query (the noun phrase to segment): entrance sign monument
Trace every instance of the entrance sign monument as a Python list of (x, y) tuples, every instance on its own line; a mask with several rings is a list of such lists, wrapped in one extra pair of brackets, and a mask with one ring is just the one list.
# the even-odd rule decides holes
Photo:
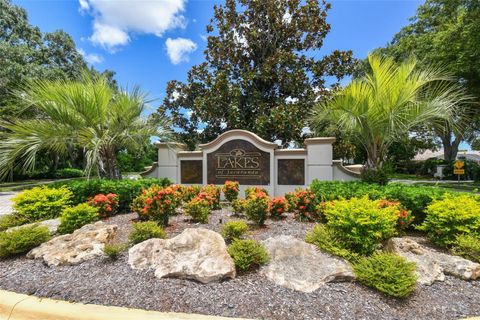
[(158, 162), (153, 164), (151, 168), (141, 175), (145, 177), (170, 178), (174, 183), (189, 184), (210, 184), (223, 185), (226, 180), (239, 181), (242, 190), (249, 186), (259, 186), (266, 189), (272, 195), (282, 195), (299, 187), (307, 187), (314, 179), (323, 180), (341, 180), (346, 181), (359, 179), (359, 173), (342, 166), (341, 160), (332, 160), (332, 145), (336, 138), (327, 137), (305, 139), (305, 149), (280, 149), (277, 144), (266, 141), (255, 134), (244, 130), (232, 130), (224, 133), (211, 142), (199, 145), (199, 151), (185, 151), (183, 145), (179, 144), (156, 143), (158, 150)]

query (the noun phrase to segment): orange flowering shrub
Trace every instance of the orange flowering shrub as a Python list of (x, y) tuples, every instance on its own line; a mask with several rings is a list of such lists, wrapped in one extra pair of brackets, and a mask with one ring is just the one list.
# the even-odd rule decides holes
[(292, 206), (296, 214), (297, 219), (301, 221), (314, 221), (320, 218), (318, 213), (316, 209), (317, 203), (318, 202), (316, 198), (315, 193), (309, 190), (297, 189), (289, 199)]
[(180, 195), (176, 188), (170, 187), (163, 188), (157, 185), (154, 185), (149, 188), (142, 191), (142, 192), (133, 202), (132, 208), (139, 216), (139, 220), (154, 220), (160, 222), (163, 226), (167, 226), (169, 217), (175, 214), (176, 209), (180, 203)]
[(201, 188), (200, 186), (196, 185), (192, 185), (190, 186), (181, 186), (180, 193), (181, 191), (181, 197), (183, 202), (186, 203), (190, 202), (191, 200), (199, 195)]
[(255, 193), (262, 192), (268, 196), (268, 193), (266, 189), (258, 187), (249, 187), (245, 189), (245, 197), (246, 199), (250, 197), (250, 195)]
[(119, 198), (117, 194), (110, 193), (106, 195), (102, 194), (98, 194), (91, 198), (88, 202), (90, 206), (97, 208), (99, 216), (102, 218), (105, 218), (114, 214), (115, 214), (118, 208)]
[(197, 196), (198, 197), (194, 197), (191, 201), (186, 204), (185, 209), (185, 213), (191, 217), (194, 221), (203, 223), (207, 223), (208, 221), (208, 217), (210, 213), (211, 204), (204, 198)]
[(217, 210), (215, 209), (220, 209), (220, 204), (221, 188), (211, 184), (204, 186), (201, 190), (198, 196), (202, 198), (204, 198), (208, 200), (210, 204), (212, 209)]
[(267, 217), (269, 210), (269, 198), (267, 194), (260, 190), (254, 193), (250, 193), (249, 197), (245, 200), (245, 214), (247, 217), (258, 225), (263, 225)]
[(276, 218), (276, 219), (281, 218), (282, 214), (287, 211), (287, 203), (285, 198), (283, 197), (274, 197), (276, 198), (272, 198), (270, 202), (269, 209), (271, 217)]
[(231, 181), (227, 180), (227, 182), (226, 180), (222, 189), (223, 192), (227, 201), (232, 202), (238, 198), (239, 192), (239, 183), (236, 181)]
[(397, 209), (397, 216), (398, 218), (397, 223), (397, 227), (401, 230), (403, 230), (409, 227), (409, 225), (413, 222), (414, 218), (411, 213), (411, 212), (406, 210), (401, 204), (400, 202), (396, 201), (382, 200), (378, 200), (378, 204), (380, 208), (393, 207)]

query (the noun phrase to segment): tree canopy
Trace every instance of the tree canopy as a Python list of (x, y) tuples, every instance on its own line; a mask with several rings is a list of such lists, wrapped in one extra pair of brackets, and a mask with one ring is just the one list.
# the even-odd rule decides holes
[(214, 15), (207, 27), (208, 43), (205, 53), (205, 62), (190, 68), (187, 82), (170, 81), (167, 86), (167, 95), (157, 113), (172, 115), (174, 127), (181, 129), (179, 134), (191, 149), (199, 142), (207, 142), (226, 130), (239, 128), (249, 130), (268, 140), (280, 140), (284, 146), (293, 141), (302, 141), (303, 128), (307, 125), (307, 119), (314, 104), (329, 95), (326, 85), (327, 76), (337, 81), (351, 72), (354, 64), (352, 52), (335, 50), (325, 56), (320, 50), (331, 26), (325, 21), (330, 4), (325, 1), (275, 0), (226, 0), (225, 5), (214, 6)]

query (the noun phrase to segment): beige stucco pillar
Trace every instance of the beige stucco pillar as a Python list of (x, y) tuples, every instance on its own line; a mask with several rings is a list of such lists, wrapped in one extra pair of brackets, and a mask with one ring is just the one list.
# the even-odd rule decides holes
[(307, 184), (310, 184), (314, 179), (323, 180), (333, 180), (333, 170), (332, 166), (333, 150), (332, 144), (336, 141), (334, 137), (319, 137), (317, 138), (310, 138), (305, 140), (305, 143), (307, 151)]
[(168, 144), (169, 143), (156, 142), (155, 144), (158, 149), (158, 155), (157, 174), (157, 178), (166, 178), (170, 179), (174, 183), (180, 183), (180, 180), (178, 166), (178, 152), (185, 149), (185, 145), (176, 143)]

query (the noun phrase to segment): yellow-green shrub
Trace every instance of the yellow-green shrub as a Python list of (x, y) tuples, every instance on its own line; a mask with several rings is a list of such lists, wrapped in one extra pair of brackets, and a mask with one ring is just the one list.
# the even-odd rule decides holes
[(412, 262), (408, 262), (402, 257), (389, 253), (376, 253), (371, 256), (360, 259), (353, 267), (358, 280), (363, 284), (367, 286), (372, 287), (387, 295), (398, 298), (403, 298), (407, 296), (415, 290), (416, 282), (417, 278), (415, 274), (416, 265)]
[(263, 225), (266, 219), (269, 212), (269, 200), (268, 195), (261, 191), (257, 191), (259, 192), (251, 193), (245, 202), (245, 215), (251, 220), (258, 225)]
[(243, 214), (245, 211), (245, 206), (246, 200), (244, 199), (237, 199), (232, 202), (232, 208), (234, 212), (234, 213), (239, 214)]
[(452, 244), (457, 236), (461, 234), (475, 234), (480, 235), (480, 204), (476, 198), (470, 195), (461, 195), (457, 196), (447, 195), (441, 200), (433, 201), (426, 209), (427, 214), (424, 222), (419, 228), (427, 233), (427, 235), (433, 242), (443, 246)]
[(324, 212), (327, 221), (326, 225), (340, 237), (346, 248), (360, 254), (370, 254), (376, 250), (380, 242), (395, 235), (398, 216), (398, 208), (389, 206), (381, 208), (378, 201), (371, 201), (366, 197), (362, 198), (353, 198), (349, 200), (341, 200), (325, 203)]
[(258, 242), (254, 240), (235, 240), (228, 248), (228, 253), (232, 258), (237, 268), (243, 271), (251, 270), (267, 263), (269, 259), (268, 253), (264, 246)]
[(231, 221), (227, 222), (222, 226), (222, 230), (221, 232), (226, 241), (228, 242), (232, 241), (236, 239), (240, 239), (248, 230), (248, 226), (244, 221), (238, 220), (236, 221)]
[(344, 246), (340, 237), (332, 230), (328, 228), (324, 225), (316, 224), (314, 228), (307, 233), (305, 238), (305, 242), (313, 244), (320, 249), (333, 255), (341, 257), (351, 262), (356, 261), (359, 257), (359, 255), (349, 250)]
[(185, 205), (184, 209), (186, 214), (190, 216), (195, 221), (203, 223), (207, 223), (208, 221), (208, 217), (210, 213), (210, 206), (208, 202), (204, 199), (197, 196), (198, 197), (195, 197), (189, 202)]
[(458, 255), (470, 260), (480, 263), (480, 236), (474, 235), (463, 234), (458, 236), (457, 236), (451, 250), (453, 254)]
[(23, 218), (29, 222), (33, 222), (41, 220), (50, 219), (58, 217), (62, 212), (70, 203), (72, 196), (72, 192), (65, 187), (62, 187), (57, 189), (44, 186), (42, 187), (36, 187), (22, 192), (13, 198), (13, 209), (15, 210), (15, 214)]
[(19, 226), (26, 223), (27, 222), (24, 218), (14, 214), (6, 214), (8, 215), (4, 215), (0, 216), (0, 232), (9, 229), (9, 228)]
[(7, 257), (25, 253), (36, 247), (42, 243), (47, 241), (51, 238), (48, 228), (45, 226), (36, 225), (22, 227), (8, 232), (0, 232), (0, 257)]
[(162, 239), (166, 238), (165, 230), (156, 223), (157, 222), (151, 221), (145, 222), (137, 222), (132, 225), (132, 230), (129, 235), (129, 240), (131, 244), (136, 244), (140, 243), (149, 239), (156, 238)]
[(85, 225), (93, 222), (99, 219), (98, 209), (87, 204), (83, 203), (71, 208), (66, 208), (62, 213), (60, 219), (61, 222), (58, 228), (58, 233), (64, 234), (71, 233), (77, 229)]

